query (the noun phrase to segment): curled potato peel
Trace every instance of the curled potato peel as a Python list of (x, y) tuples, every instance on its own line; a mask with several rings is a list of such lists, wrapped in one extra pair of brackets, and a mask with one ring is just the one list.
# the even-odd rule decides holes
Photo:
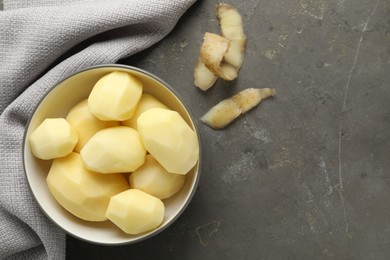
[(238, 73), (243, 63), (246, 46), (246, 36), (244, 32), (242, 19), (241, 16), (236, 8), (227, 4), (221, 3), (216, 5), (216, 16), (219, 22), (221, 29), (221, 36), (207, 32), (205, 33), (199, 56), (194, 69), (194, 84), (200, 89), (205, 91), (212, 87), (218, 78), (221, 78), (228, 81), (234, 80), (238, 77)]
[(236, 74), (237, 74), (243, 63), (246, 46), (246, 36), (243, 27), (242, 17), (241, 16), (236, 8), (228, 4), (224, 3), (220, 3), (216, 5), (216, 16), (219, 22), (222, 36), (229, 40), (229, 47), (228, 51), (224, 57), (224, 62), (233, 66), (236, 70)]
[(213, 107), (205, 114), (200, 118), (201, 122), (214, 129), (221, 129), (225, 127), (242, 114), (243, 114), (250, 110), (259, 104), (263, 100), (276, 94), (274, 89), (268, 88), (259, 89), (253, 88), (249, 88), (244, 90), (243, 90), (232, 96), (222, 101)]
[(204, 40), (200, 52), (200, 57), (203, 64), (216, 76), (222, 78), (226, 80), (233, 80), (236, 76), (236, 74), (229, 73), (229, 70), (224, 69), (223, 64), (224, 55), (225, 56), (229, 49), (229, 40), (221, 36), (212, 33), (206, 32), (204, 36)]
[(213, 74), (205, 65), (202, 61), (200, 55), (199, 55), (194, 71), (194, 82), (195, 86), (196, 86), (203, 91), (205, 91), (212, 87), (215, 83), (218, 78), (218, 77)]

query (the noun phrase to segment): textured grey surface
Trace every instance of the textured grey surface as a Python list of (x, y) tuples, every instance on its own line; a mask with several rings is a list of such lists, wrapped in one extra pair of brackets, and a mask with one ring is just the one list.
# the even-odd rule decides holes
[(266, 101), (222, 131), (215, 131), (199, 123), (203, 146), (203, 172), (197, 192), (184, 214), (168, 229), (149, 240), (133, 245), (114, 247), (93, 245), (67, 237), (67, 255), (70, 259), (388, 259), (390, 252), (390, 136), (390, 46), (390, 2), (383, 0), (257, 0), (241, 1), (227, 1), (235, 5), (243, 15), (248, 39), (246, 57), (238, 80), (229, 83), (220, 81), (210, 91), (202, 93), (192, 85), (193, 69), (204, 31), (219, 32), (214, 13), (215, 1), (200, 1), (191, 8), (168, 37), (147, 51), (121, 62), (149, 70), (164, 79), (176, 89), (198, 118), (217, 102), (246, 87), (276, 87), (277, 97)]

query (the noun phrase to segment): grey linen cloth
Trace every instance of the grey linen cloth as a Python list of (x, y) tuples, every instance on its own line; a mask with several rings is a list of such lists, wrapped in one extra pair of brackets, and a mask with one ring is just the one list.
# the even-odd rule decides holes
[(196, 0), (171, 0), (167, 1), (155, 0), (71, 0), (63, 1), (45, 0), (0, 0), (0, 34), (0, 188), (0, 259), (65, 259), (65, 233), (49, 221), (37, 206), (29, 189), (23, 169), (22, 156), (22, 141), (26, 124), (40, 98), (61, 79), (72, 73), (89, 66), (106, 63), (114, 63), (146, 48), (158, 42), (171, 31), (183, 13), (193, 4)]

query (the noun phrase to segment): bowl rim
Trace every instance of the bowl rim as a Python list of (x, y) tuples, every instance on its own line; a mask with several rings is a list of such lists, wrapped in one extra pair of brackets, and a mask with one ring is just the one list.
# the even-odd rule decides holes
[[(112, 64), (108, 63), (99, 65), (89, 66), (70, 74), (67, 76), (62, 78), (53, 84), (39, 100), (36, 104), (25, 126), (22, 142), (22, 147), (21, 151), (22, 153), (23, 169), (25, 178), (26, 178), (29, 190), (33, 197), (36, 203), (40, 209), (48, 219), (67, 234), (80, 240), (94, 244), (110, 246), (117, 246), (137, 243), (155, 236), (169, 227), (181, 216), (192, 200), (197, 189), (202, 171), (202, 146), (201, 137), (197, 120), (196, 120), (192, 111), (183, 101), (182, 96), (169, 84), (158, 76), (146, 70), (134, 66), (122, 64)], [(189, 193), (188, 198), (180, 209), (169, 222), (167, 222), (164, 226), (151, 231), (147, 235), (128, 241), (108, 243), (96, 241), (81, 237), (66, 229), (59, 224), (46, 212), (34, 193), (32, 189), (31, 184), (28, 177), (25, 156), (25, 150), (27, 139), (27, 134), (31, 122), (40, 105), (53, 89), (75, 75), (91, 70), (97, 69), (101, 68), (116, 68), (129, 70), (138, 72), (152, 78), (160, 83), (170, 91), (174, 95), (184, 108), (189, 115), (189, 119), (193, 125), (194, 129), (193, 129), (197, 136), (199, 148), (199, 158), (197, 164), (193, 167), (197, 167), (196, 175), (194, 181), (193, 188)]]

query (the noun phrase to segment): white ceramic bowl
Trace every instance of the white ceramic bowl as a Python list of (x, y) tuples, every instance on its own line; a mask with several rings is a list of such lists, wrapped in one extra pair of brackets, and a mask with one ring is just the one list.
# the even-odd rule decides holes
[(160, 79), (150, 73), (137, 68), (123, 65), (100, 65), (83, 70), (65, 79), (60, 83), (52, 88), (40, 102), (29, 122), (25, 133), (23, 146), (24, 168), (31, 191), (37, 202), (45, 214), (56, 224), (69, 234), (80, 239), (94, 243), (109, 245), (117, 245), (137, 242), (148, 238), (162, 231), (175, 221), (188, 205), (194, 194), (199, 180), (201, 155), (197, 165), (186, 176), (186, 180), (183, 188), (171, 198), (164, 200), (165, 208), (165, 214), (163, 222), (157, 229), (140, 235), (128, 235), (123, 232), (110, 221), (100, 222), (88, 222), (75, 217), (59, 205), (52, 196), (46, 184), (46, 178), (52, 161), (45, 161), (35, 158), (32, 154), (27, 140), (32, 131), (47, 117), (65, 117), (70, 109), (83, 99), (87, 98), (97, 80), (107, 73), (118, 70), (128, 72), (139, 78), (144, 84), (144, 93), (148, 93), (154, 96), (170, 108), (180, 113), (181, 115), (197, 134), (200, 147), (199, 131), (187, 107), (183, 104), (170, 86)]

